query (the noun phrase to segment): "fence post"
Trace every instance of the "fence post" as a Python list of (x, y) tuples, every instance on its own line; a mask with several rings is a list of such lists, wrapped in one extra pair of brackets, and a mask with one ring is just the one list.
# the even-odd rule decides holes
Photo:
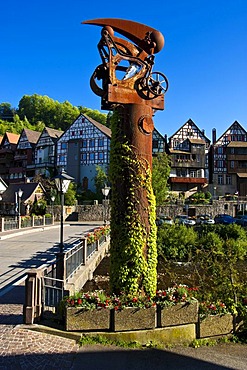
[(43, 215), (43, 226), (45, 226), (45, 215)]
[(87, 256), (87, 240), (85, 237), (84, 247), (83, 254), (84, 252), (83, 260), (84, 264), (86, 264)]
[(27, 275), (28, 275), (26, 280), (25, 283), (25, 303), (23, 306), (23, 320), (25, 324), (33, 324), (35, 319), (40, 320), (41, 316), (42, 308), (42, 300), (41, 277), (41, 271), (38, 272), (36, 269), (32, 269), (34, 270), (29, 271)]
[(35, 220), (33, 215), (32, 218), (32, 227), (34, 227), (34, 222), (35, 224), (34, 220)]
[(1, 220), (1, 226), (0, 224), (1, 230), (0, 229), (1, 232), (4, 231), (4, 217), (2, 217)]

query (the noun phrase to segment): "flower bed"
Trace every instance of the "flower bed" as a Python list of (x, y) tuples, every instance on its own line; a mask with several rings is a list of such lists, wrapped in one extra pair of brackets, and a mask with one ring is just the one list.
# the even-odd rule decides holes
[(95, 292), (79, 293), (70, 297), (65, 297), (63, 302), (65, 305), (65, 329), (70, 331), (77, 330), (109, 330), (110, 326), (110, 297), (106, 295), (103, 291), (93, 291)]
[(143, 308), (137, 307), (127, 307), (121, 311), (112, 309), (111, 316), (111, 330), (116, 331), (124, 331), (139, 330), (152, 329), (156, 327), (156, 307)]
[(87, 243), (90, 244), (94, 243), (98, 240), (100, 240), (103, 236), (106, 237), (110, 232), (110, 226), (109, 225), (100, 227), (94, 229), (93, 232), (88, 233), (84, 236), (87, 238)]
[(157, 304), (157, 327), (163, 327), (195, 323), (198, 321), (198, 303), (196, 299), (194, 299), (193, 294), (198, 289), (194, 288), (190, 288), (185, 285), (174, 285), (174, 286), (165, 290), (161, 290), (157, 291), (156, 295), (155, 300)]
[(119, 297), (115, 296), (112, 297), (112, 303), (113, 309), (111, 315), (111, 330), (116, 331), (139, 330), (150, 329), (155, 328), (156, 324), (156, 305), (154, 301), (148, 296), (137, 295), (133, 296), (121, 294)]
[(65, 330), (70, 331), (83, 331), (102, 330), (107, 331), (110, 327), (110, 309), (100, 308), (92, 310), (87, 310), (75, 307), (67, 307), (65, 317)]
[(223, 302), (217, 301), (219, 302), (212, 303), (202, 302), (199, 306), (199, 319), (197, 329), (197, 337), (202, 338), (216, 336), (225, 335), (229, 334), (233, 332), (233, 317)]
[(233, 333), (233, 316), (229, 313), (230, 314), (220, 315), (212, 315), (200, 320), (198, 324), (197, 332), (197, 336), (200, 338), (225, 335), (232, 333)]

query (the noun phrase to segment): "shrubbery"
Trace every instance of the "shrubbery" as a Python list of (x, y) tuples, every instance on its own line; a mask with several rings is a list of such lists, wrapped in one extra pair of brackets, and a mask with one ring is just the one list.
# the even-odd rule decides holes
[(165, 266), (164, 267), (165, 273), (173, 277), (174, 281), (181, 281), (181, 276), (176, 276), (174, 269), (174, 263), (180, 263), (185, 270), (185, 264), (187, 268), (183, 283), (188, 283), (188, 279), (191, 286), (198, 286), (198, 299), (202, 302), (215, 302), (220, 301), (227, 305), (232, 311), (236, 310), (241, 311), (242, 315), (247, 313), (247, 287), (246, 283), (247, 277), (247, 248), (246, 244), (247, 236), (246, 230), (240, 226), (235, 224), (229, 225), (203, 225), (198, 229), (188, 228), (183, 225), (167, 225), (163, 224), (158, 230), (158, 244), (159, 258)]

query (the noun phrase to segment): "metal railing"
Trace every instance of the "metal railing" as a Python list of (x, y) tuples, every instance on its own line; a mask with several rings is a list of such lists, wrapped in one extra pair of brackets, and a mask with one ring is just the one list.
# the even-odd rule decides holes
[(43, 293), (42, 301), (43, 311), (45, 308), (45, 306), (52, 307), (58, 307), (59, 302), (63, 299), (64, 295), (64, 284), (63, 280), (58, 279), (45, 276), (42, 279), (42, 285), (43, 285), (42, 289)]
[(87, 250), (87, 245), (86, 238), (82, 238), (84, 239), (79, 239), (75, 240), (74, 245), (70, 250), (65, 253), (65, 261), (66, 271), (65, 276), (66, 280), (74, 274), (80, 267), (80, 266), (85, 264), (86, 262), (85, 254), (85, 250)]
[(15, 229), (18, 229), (19, 225), (19, 223), (17, 219), (13, 218), (5, 220), (4, 219), (3, 227), (3, 231), (7, 231)]
[(20, 218), (16, 216), (17, 217), (6, 218), (8, 217), (2, 217), (1, 220), (1, 231), (5, 231), (14, 230), (22, 228), (34, 227), (35, 226), (43, 226), (52, 225), (54, 222), (54, 217), (47, 216), (39, 217), (41, 216), (24, 217), (20, 217)]

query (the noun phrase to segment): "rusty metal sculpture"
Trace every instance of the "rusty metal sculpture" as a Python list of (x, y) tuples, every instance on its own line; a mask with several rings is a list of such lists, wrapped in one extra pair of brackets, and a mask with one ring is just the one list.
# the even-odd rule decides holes
[[(133, 21), (118, 19), (96, 19), (83, 22), (84, 24), (102, 26), (101, 38), (98, 44), (98, 48), (102, 63), (95, 70), (90, 80), (90, 86), (94, 93), (101, 97), (101, 107), (105, 110), (112, 110), (118, 113), (118, 134), (111, 139), (122, 143), (126, 141), (137, 159), (143, 164), (142, 175), (152, 168), (152, 134), (154, 126), (152, 117), (155, 111), (164, 109), (164, 95), (168, 88), (168, 80), (163, 73), (153, 71), (154, 61), (154, 54), (160, 51), (164, 45), (164, 37), (160, 32), (148, 26)], [(150, 201), (146, 188), (141, 186), (135, 186), (130, 182), (133, 170), (125, 171), (124, 178), (118, 176), (117, 171), (111, 177), (112, 185), (112, 218), (117, 225), (124, 224), (131, 205), (135, 204), (133, 212), (144, 228), (143, 232), (146, 236), (142, 248), (143, 259), (148, 259), (148, 237), (154, 225), (150, 223)], [(135, 287), (130, 288), (131, 291), (138, 290), (146, 291), (150, 290), (143, 287), (143, 281), (148, 278), (142, 270), (137, 278), (138, 282)], [(116, 291), (124, 289), (119, 282), (112, 284)], [(115, 233), (112, 227), (112, 238), (119, 238), (119, 230)], [(131, 41), (115, 36), (115, 32), (129, 39)], [(131, 187), (133, 202), (127, 201), (131, 198), (128, 191)], [(126, 265), (132, 265), (130, 261), (126, 260)], [(125, 225), (121, 227), (127, 229)]]

